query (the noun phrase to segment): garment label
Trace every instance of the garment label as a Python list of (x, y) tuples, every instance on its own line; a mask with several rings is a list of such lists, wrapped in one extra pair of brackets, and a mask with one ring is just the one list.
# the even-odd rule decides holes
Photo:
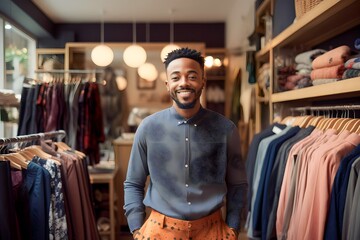
[(275, 134), (278, 134), (282, 132), (282, 131), (279, 127), (275, 126), (274, 126), (272, 130)]

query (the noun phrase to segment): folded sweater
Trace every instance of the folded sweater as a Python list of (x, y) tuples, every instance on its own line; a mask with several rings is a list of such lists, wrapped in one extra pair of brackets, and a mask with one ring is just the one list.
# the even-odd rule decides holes
[(347, 46), (346, 45), (342, 45), (323, 54), (314, 59), (312, 63), (312, 68), (314, 69), (318, 69), (326, 67), (330, 67), (342, 64), (344, 64), (347, 59), (349, 58), (351, 49)]

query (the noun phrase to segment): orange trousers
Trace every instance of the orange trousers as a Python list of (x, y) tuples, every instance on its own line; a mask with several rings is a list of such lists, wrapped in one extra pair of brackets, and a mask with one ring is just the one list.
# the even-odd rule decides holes
[(190, 221), (181, 220), (169, 217), (166, 216), (154, 210), (152, 210), (149, 217), (134, 237), (135, 240), (236, 240), (234, 233), (224, 221), (220, 210), (208, 216), (198, 220)]

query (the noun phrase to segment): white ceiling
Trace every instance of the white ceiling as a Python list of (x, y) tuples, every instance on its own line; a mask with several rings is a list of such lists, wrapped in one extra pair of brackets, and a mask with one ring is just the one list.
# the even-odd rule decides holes
[(102, 16), (105, 22), (169, 22), (173, 20), (175, 22), (226, 22), (228, 15), (237, 1), (241, 1), (245, 3), (254, 1), (244, 0), (32, 0), (50, 19), (56, 23), (81, 23), (101, 21)]

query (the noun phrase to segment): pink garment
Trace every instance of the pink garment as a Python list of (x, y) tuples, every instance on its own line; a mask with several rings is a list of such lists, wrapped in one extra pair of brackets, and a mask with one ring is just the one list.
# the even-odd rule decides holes
[(323, 54), (315, 58), (312, 63), (312, 68), (315, 69), (319, 69), (321, 68), (335, 66), (340, 64), (344, 64), (347, 59), (349, 58), (351, 49), (347, 46), (346, 45), (342, 45)]
[(339, 65), (328, 67), (312, 70), (310, 75), (312, 80), (319, 79), (329, 79), (334, 78), (341, 79), (343, 74), (345, 70), (345, 68), (344, 64), (341, 64)]
[(278, 239), (286, 238), (287, 230), (287, 226), (284, 226), (288, 220), (288, 215), (290, 218), (293, 206), (293, 198), (291, 195), (291, 186), (295, 165), (300, 163), (299, 161), (295, 160), (301, 150), (307, 146), (312, 144), (323, 132), (315, 128), (312, 133), (309, 136), (298, 142), (292, 147), (289, 153), (285, 168), (279, 199), (277, 211), (276, 228)]
[(308, 179), (309, 173), (311, 169), (311, 156), (322, 146), (323, 146), (337, 138), (336, 131), (332, 129), (327, 130), (316, 139), (314, 143), (309, 146), (306, 146), (306, 148), (302, 149), (302, 153), (299, 157), (299, 168), (297, 173), (296, 182), (295, 194), (293, 202), (293, 210), (291, 214), (291, 217), (289, 221), (289, 225), (287, 233), (288, 239), (296, 239), (296, 236), (298, 229), (297, 227), (300, 223), (299, 219), (302, 213), (302, 209), (303, 203), (306, 193), (309, 189), (308, 184), (310, 183)]
[(299, 188), (297, 202), (292, 216), (288, 234), (289, 239), (323, 239), (325, 225), (333, 180), (340, 163), (340, 160), (360, 142), (360, 136), (356, 134), (351, 134), (347, 130), (337, 135), (330, 136), (327, 141), (323, 141), (319, 146), (311, 146), (312, 150), (308, 151), (306, 158), (308, 164), (306, 168), (301, 170), (302, 176), (300, 183), (301, 187)]
[(321, 159), (318, 171), (318, 175), (316, 183), (316, 187), (311, 207), (309, 221), (307, 221), (307, 226), (303, 240), (304, 239), (323, 239), (329, 205), (330, 205), (330, 197), (334, 179), (337, 171), (344, 156), (354, 149), (360, 142), (360, 135), (353, 133), (346, 137), (345, 141), (341, 142), (336, 148), (332, 148), (328, 154)]

